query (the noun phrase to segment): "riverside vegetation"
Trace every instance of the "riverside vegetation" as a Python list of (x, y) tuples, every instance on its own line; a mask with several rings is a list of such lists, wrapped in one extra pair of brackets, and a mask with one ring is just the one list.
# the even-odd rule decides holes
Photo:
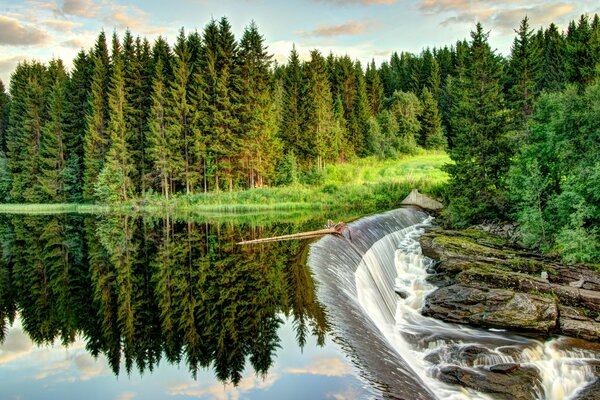
[(491, 49), (485, 29), (478, 23), (470, 38), (445, 47), (424, 50), (421, 54), (395, 53), (377, 68), (373, 61), (365, 67), (346, 56), (324, 55), (312, 50), (309, 61), (302, 61), (294, 48), (286, 65), (274, 64), (257, 26), (251, 22), (237, 42), (226, 17), (210, 21), (201, 32), (180, 33), (172, 47), (161, 37), (152, 44), (126, 30), (122, 40), (114, 33), (109, 47), (105, 32), (101, 32), (92, 50), (79, 52), (69, 73), (59, 58), (45, 65), (35, 61), (21, 62), (12, 74), (8, 93), (0, 89), (0, 197), (7, 203), (79, 203), (114, 204), (123, 208), (203, 208), (207, 211), (310, 207), (344, 203), (370, 212), (392, 208), (408, 188), (409, 180), (360, 185), (336, 181), (336, 173), (364, 157), (392, 160), (424, 150), (446, 149), (452, 161), (444, 167), (450, 178), (442, 189), (442, 176), (411, 182), (421, 190), (442, 197), (448, 205), (445, 221), (458, 228), (489, 219), (514, 219), (519, 223), (524, 244), (560, 256), (570, 262), (597, 260), (600, 253), (600, 208), (599, 113), (600, 17), (583, 15), (562, 33), (555, 24), (533, 31), (527, 18), (522, 19), (509, 55), (505, 58)]

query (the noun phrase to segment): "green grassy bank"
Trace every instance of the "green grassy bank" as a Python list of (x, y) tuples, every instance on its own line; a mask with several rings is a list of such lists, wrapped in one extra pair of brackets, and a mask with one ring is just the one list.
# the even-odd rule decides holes
[(168, 201), (156, 194), (150, 194), (129, 203), (113, 205), (83, 204), (0, 204), (0, 213), (49, 213), (72, 212), (85, 213), (134, 212), (138, 211), (154, 213), (168, 212), (183, 213), (238, 213), (280, 211), (305, 211), (331, 209), (342, 209), (367, 213), (387, 210), (396, 207), (413, 187), (434, 197), (439, 195), (448, 177), (440, 168), (450, 160), (444, 152), (425, 152), (420, 154), (395, 160), (378, 160), (374, 158), (359, 159), (353, 162), (326, 166), (322, 172), (312, 178), (312, 182), (303, 184), (299, 183), (283, 187), (269, 187), (238, 191), (175, 196)]

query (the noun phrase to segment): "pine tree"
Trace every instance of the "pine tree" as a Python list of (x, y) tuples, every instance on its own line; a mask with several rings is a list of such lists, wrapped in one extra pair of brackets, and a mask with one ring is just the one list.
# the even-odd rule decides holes
[(533, 31), (529, 29), (529, 22), (526, 16), (521, 22), (520, 27), (514, 40), (507, 71), (509, 100), (516, 113), (516, 122), (522, 127), (526, 122), (532, 112), (535, 95), (535, 86), (540, 64), (540, 50), (536, 48), (533, 39)]
[(282, 122), (280, 133), (281, 138), (288, 153), (291, 151), (298, 157), (304, 160), (308, 146), (303, 135), (302, 126), (302, 116), (301, 103), (303, 75), (298, 53), (293, 45), (285, 71), (283, 88), (284, 92), (283, 97)]
[(270, 71), (271, 57), (268, 53), (264, 42), (264, 38), (258, 31), (257, 25), (253, 21), (245, 30), (240, 43), (239, 55), (241, 76), (241, 84), (239, 121), (242, 134), (241, 153), (241, 158), (247, 181), (249, 187), (262, 186), (265, 178), (273, 178), (274, 168), (279, 150), (279, 144), (275, 136), (276, 132), (274, 108), (270, 86)]
[(147, 137), (148, 139), (148, 154), (153, 166), (152, 169), (153, 173), (158, 175), (162, 195), (169, 201), (173, 166), (173, 151), (174, 147), (173, 138), (170, 137), (166, 118), (167, 112), (167, 103), (168, 91), (165, 82), (163, 62), (159, 57), (155, 65), (155, 71), (152, 95), (153, 104), (150, 112)]
[(40, 146), (39, 163), (40, 174), (38, 177), (41, 188), (45, 195), (43, 200), (51, 202), (64, 202), (67, 198), (63, 181), (66, 164), (66, 154), (65, 135), (67, 126), (65, 109), (68, 101), (67, 96), (67, 76), (61, 59), (50, 61), (48, 72), (50, 83), (50, 91), (48, 103), (48, 119), (43, 129)]
[(559, 91), (563, 88), (566, 81), (565, 64), (565, 53), (566, 51), (564, 38), (558, 30), (557, 26), (552, 23), (544, 33), (544, 41), (542, 49), (543, 64), (539, 72), (538, 82), (539, 91), (544, 90), (554, 92)]
[(181, 28), (174, 51), (175, 52), (173, 72), (175, 77), (171, 83), (169, 101), (168, 106), (169, 112), (167, 120), (168, 122), (169, 136), (175, 138), (175, 151), (182, 155), (181, 163), (173, 165), (174, 180), (182, 185), (186, 194), (192, 193), (194, 183), (194, 179), (191, 161), (191, 145), (193, 140), (192, 121), (192, 112), (194, 105), (190, 95), (191, 65), (189, 49), (187, 47), (186, 38), (183, 30)]
[(381, 111), (383, 100), (383, 86), (373, 59), (370, 64), (368, 64), (365, 76), (366, 88), (369, 103), (370, 107), (370, 112), (371, 116), (375, 116)]
[(429, 149), (443, 149), (445, 145), (445, 140), (442, 129), (441, 120), (438, 109), (438, 105), (429, 89), (426, 86), (423, 90), (423, 109), (419, 117), (421, 129), (419, 144), (423, 147)]
[(131, 133), (127, 130), (126, 117), (129, 106), (126, 101), (126, 94), (124, 74), (124, 61), (116, 38), (113, 42), (113, 55), (112, 74), (108, 101), (109, 109), (109, 116), (108, 131), (110, 142), (104, 165), (95, 184), (95, 197), (106, 202), (119, 202), (128, 201), (134, 193), (134, 187), (131, 178), (134, 169), (128, 144), (128, 140)]
[(356, 154), (361, 155), (365, 155), (367, 150), (366, 141), (368, 130), (369, 111), (370, 109), (367, 95), (366, 86), (361, 65), (357, 60), (354, 68), (355, 94), (350, 119), (350, 130), (349, 128), (350, 141)]
[[(73, 67), (70, 78), (67, 81), (66, 93), (65, 114), (64, 123), (66, 124), (64, 134), (64, 143), (66, 150), (66, 155), (67, 159), (66, 164), (71, 166), (68, 171), (78, 174), (71, 177), (73, 181), (68, 185), (67, 194), (67, 200), (70, 202), (78, 202), (82, 200), (83, 173), (84, 144), (84, 140), (87, 130), (87, 117), (91, 112), (90, 108), (91, 80), (93, 67), (91, 58), (87, 53), (81, 50), (73, 61)], [(77, 165), (73, 164), (76, 160)]]
[(311, 52), (311, 60), (306, 66), (305, 85), (304, 89), (303, 106), (304, 124), (303, 129), (308, 135), (308, 139), (307, 144), (311, 147), (304, 149), (309, 158), (309, 163), (315, 163), (318, 170), (322, 169), (327, 159), (331, 159), (327, 145), (335, 131), (335, 125), (332, 104), (331, 90), (325, 66), (325, 61), (323, 57), (316, 49)]
[(471, 44), (455, 87), (455, 100), (453, 104), (451, 119), (454, 146), (450, 151), (450, 157), (455, 163), (446, 167), (450, 175), (450, 210), (453, 224), (466, 225), (477, 220), (501, 217), (507, 208), (504, 198), (505, 183), (504, 178), (508, 170), (512, 151), (507, 135), (507, 130), (510, 122), (499, 81), (502, 71), (499, 59), (491, 49), (487, 41), (488, 34), (484, 33), (482, 26), (478, 23), (475, 31), (471, 32)]
[(596, 76), (595, 65), (596, 56), (592, 53), (593, 49), (591, 43), (592, 33), (587, 15), (582, 14), (576, 25), (573, 20), (569, 25), (566, 38), (566, 51), (567, 69), (570, 81), (578, 84), (581, 89), (590, 84)]
[(107, 131), (108, 115), (108, 107), (106, 99), (106, 94), (108, 93), (109, 69), (109, 58), (105, 35), (103, 31), (97, 40), (94, 51), (92, 55), (93, 65), (93, 70), (90, 99), (91, 105), (91, 109), (87, 119), (87, 129), (84, 141), (84, 161), (83, 194), (84, 199), (91, 200), (95, 198), (95, 187), (98, 176), (103, 167), (105, 158), (109, 143), (109, 135)]
[(0, 150), (4, 152), (6, 149), (6, 133), (8, 122), (8, 118), (9, 104), (10, 100), (5, 88), (4, 83), (0, 79)]
[(18, 65), (12, 76), (10, 93), (11, 97), (11, 105), (9, 118), (10, 124), (7, 134), (7, 142), (9, 165), (12, 172), (12, 181), (11, 198), (16, 201), (23, 201), (27, 202), (40, 201), (42, 197), (37, 178), (39, 171), (39, 165), (38, 161), (43, 127), (46, 120), (47, 74), (46, 67), (37, 62), (26, 63)]

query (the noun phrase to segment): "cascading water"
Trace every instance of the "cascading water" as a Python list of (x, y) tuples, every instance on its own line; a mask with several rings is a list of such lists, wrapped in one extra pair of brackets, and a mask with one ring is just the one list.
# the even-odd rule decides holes
[(338, 339), (344, 343), (367, 380), (374, 383), (384, 397), (406, 399), (486, 399), (494, 397), (461, 386), (445, 383), (438, 379), (443, 368), (447, 366), (455, 366), (474, 371), (488, 369), (497, 364), (517, 363), (534, 372), (536, 377), (526, 388), (535, 398), (553, 400), (574, 398), (579, 390), (595, 379), (594, 371), (587, 361), (597, 358), (598, 354), (592, 351), (566, 349), (565, 337), (544, 342), (517, 335), (447, 323), (423, 316), (419, 312), (427, 295), (436, 288), (425, 280), (433, 261), (422, 255), (418, 239), (433, 219), (417, 209), (401, 209), (380, 215), (364, 218), (349, 225), (348, 238), (329, 236), (318, 241), (311, 248), (309, 263), (319, 282), (319, 297), (326, 305)]

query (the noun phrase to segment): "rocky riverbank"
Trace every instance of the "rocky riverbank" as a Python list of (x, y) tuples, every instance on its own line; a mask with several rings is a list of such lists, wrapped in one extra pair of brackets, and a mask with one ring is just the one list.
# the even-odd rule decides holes
[[(558, 334), (579, 338), (562, 340), (567, 349), (581, 349), (590, 353), (589, 364), (599, 377), (600, 362), (596, 357), (600, 352), (600, 336), (600, 274), (593, 265), (566, 265), (515, 246), (511, 240), (475, 229), (460, 231), (433, 229), (422, 236), (420, 240), (424, 255), (436, 260), (429, 281), (439, 287), (427, 297), (422, 311), (424, 315), (450, 322), (488, 328), (499, 328), (529, 333), (543, 337)], [(516, 362), (493, 365), (486, 367), (476, 367), (475, 361), (496, 356), (483, 347), (471, 345), (447, 349), (457, 364), (442, 364), (438, 371), (438, 379), (494, 395), (497, 399), (517, 399), (530, 400), (539, 398), (542, 391), (540, 371), (527, 362), (521, 363), (518, 353), (509, 354), (513, 349), (507, 346), (506, 351)], [(579, 400), (600, 400), (600, 379), (596, 379), (575, 397)], [(426, 360), (438, 365), (444, 354), (431, 353)], [(552, 398), (560, 398), (560, 394), (554, 394)]]
[(438, 261), (429, 280), (440, 288), (428, 296), (423, 311), (425, 315), (451, 322), (491, 328), (500, 328), (544, 334), (561, 334), (593, 341), (600, 341), (600, 275), (592, 266), (580, 265), (566, 265), (514, 246), (506, 239), (476, 230), (454, 231), (435, 229), (422, 236), (420, 240), (424, 255)]

